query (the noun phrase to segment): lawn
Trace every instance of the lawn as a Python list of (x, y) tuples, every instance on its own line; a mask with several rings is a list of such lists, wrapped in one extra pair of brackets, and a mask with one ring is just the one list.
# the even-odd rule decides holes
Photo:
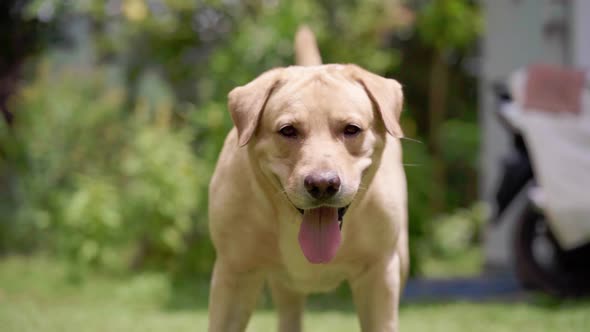
[[(52, 332), (119, 331), (131, 332), (138, 331), (206, 331), (207, 320), (206, 297), (206, 288), (202, 282), (183, 294), (177, 294), (161, 274), (143, 274), (134, 277), (116, 278), (92, 274), (77, 282), (65, 277), (64, 264), (50, 259), (13, 257), (0, 259), (0, 332), (17, 332), (48, 331)], [(590, 302), (562, 302), (537, 299), (527, 303), (425, 303), (403, 304), (401, 311), (401, 330), (405, 332), (420, 331), (487, 332), (516, 331), (520, 332), (559, 331), (587, 331), (590, 324)], [(313, 299), (305, 318), (306, 331), (359, 331), (358, 324), (351, 305), (348, 301), (333, 296)], [(267, 299), (263, 299), (261, 307), (253, 317), (248, 331), (274, 331), (276, 319)]]

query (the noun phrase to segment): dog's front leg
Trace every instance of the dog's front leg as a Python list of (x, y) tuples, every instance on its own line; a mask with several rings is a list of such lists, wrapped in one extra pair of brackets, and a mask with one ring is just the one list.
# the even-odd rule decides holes
[(401, 289), (400, 263), (398, 255), (377, 262), (369, 266), (361, 275), (350, 281), (351, 288), (361, 327), (362, 332), (394, 332), (398, 331), (398, 305)]
[(278, 332), (301, 332), (302, 326), (302, 317), (305, 300), (305, 296), (288, 288), (280, 281), (272, 277), (269, 281), (273, 301), (277, 310), (279, 318), (278, 323)]
[(256, 306), (257, 302), (264, 280), (264, 274), (258, 271), (248, 272), (239, 272), (234, 271), (222, 262), (216, 261), (214, 269), (211, 284), (209, 303), (209, 332), (244, 332), (250, 317)]

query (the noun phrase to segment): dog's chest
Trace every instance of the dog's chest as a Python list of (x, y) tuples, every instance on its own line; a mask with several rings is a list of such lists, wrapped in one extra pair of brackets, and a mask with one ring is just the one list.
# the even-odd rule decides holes
[(334, 263), (318, 265), (314, 265), (307, 263), (298, 264), (298, 262), (290, 262), (285, 265), (283, 269), (274, 271), (275, 277), (279, 279), (291, 289), (304, 293), (310, 293), (331, 291), (337, 287), (351, 276), (361, 271), (360, 267), (356, 267), (350, 264), (342, 264)]

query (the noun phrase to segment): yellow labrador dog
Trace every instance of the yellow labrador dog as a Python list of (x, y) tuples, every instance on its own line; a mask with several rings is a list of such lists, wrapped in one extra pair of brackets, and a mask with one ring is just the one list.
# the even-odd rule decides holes
[(345, 280), (350, 284), (363, 332), (397, 331), (398, 302), (408, 268), (408, 252), (406, 186), (399, 139), (402, 135), (398, 121), (402, 106), (402, 91), (398, 82), (375, 75), (354, 65), (322, 64), (315, 40), (310, 30), (301, 28), (295, 42), (297, 66), (270, 70), (243, 86), (235, 88), (229, 95), (229, 110), (235, 126), (227, 137), (211, 182), (209, 204), (210, 230), (217, 256), (212, 278), (209, 308), (209, 332), (244, 331), (265, 281), (269, 283), (273, 299), (279, 314), (279, 332), (301, 331), (305, 294), (332, 290)]

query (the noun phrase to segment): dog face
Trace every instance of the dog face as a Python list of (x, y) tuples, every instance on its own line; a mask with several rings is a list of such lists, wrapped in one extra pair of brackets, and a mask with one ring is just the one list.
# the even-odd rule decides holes
[(363, 190), (363, 177), (375, 162), (383, 147), (386, 132), (396, 136), (402, 135), (398, 122), (402, 101), (401, 86), (395, 81), (377, 76), (351, 65), (327, 65), (315, 67), (292, 67), (273, 70), (262, 75), (247, 85), (234, 89), (229, 96), (229, 108), (238, 132), (240, 145), (248, 144), (259, 167), (277, 190), (283, 192), (294, 207), (301, 211), (324, 206), (343, 208), (349, 205), (359, 191)]

